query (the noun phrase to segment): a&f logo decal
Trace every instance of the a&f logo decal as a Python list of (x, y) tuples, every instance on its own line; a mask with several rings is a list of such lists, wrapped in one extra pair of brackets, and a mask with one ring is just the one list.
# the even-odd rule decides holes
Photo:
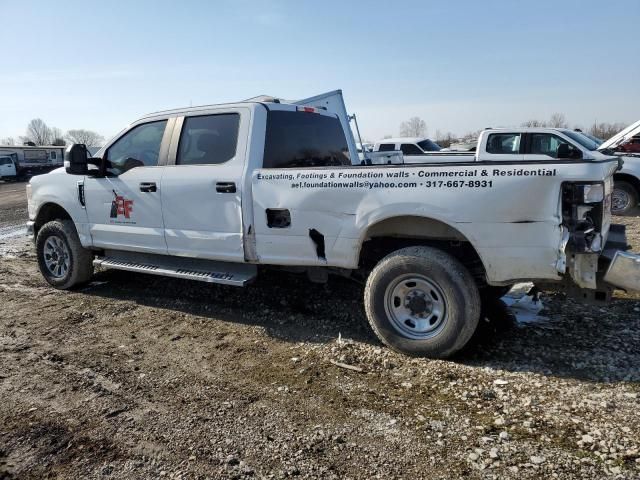
[(125, 199), (127, 198), (117, 194), (114, 189), (113, 191), (115, 199), (112, 201), (110, 213), (110, 218), (116, 219), (122, 216), (126, 219), (130, 219), (133, 208), (133, 200)]

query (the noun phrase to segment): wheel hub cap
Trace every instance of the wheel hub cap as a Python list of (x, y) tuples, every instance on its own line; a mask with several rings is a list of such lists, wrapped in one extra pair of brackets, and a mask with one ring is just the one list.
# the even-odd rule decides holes
[(68, 273), (70, 262), (70, 255), (67, 247), (63, 240), (55, 236), (50, 236), (45, 242), (43, 252), (44, 262), (47, 269), (52, 276), (56, 278), (62, 278)]
[(414, 339), (423, 339), (435, 336), (440, 332), (446, 323), (447, 309), (445, 298), (439, 286), (432, 280), (417, 274), (411, 274), (402, 276), (390, 283), (385, 292), (385, 309), (393, 328), (406, 337)]
[(612, 196), (612, 211), (622, 211), (629, 207), (630, 201), (630, 196), (624, 190), (614, 189)]

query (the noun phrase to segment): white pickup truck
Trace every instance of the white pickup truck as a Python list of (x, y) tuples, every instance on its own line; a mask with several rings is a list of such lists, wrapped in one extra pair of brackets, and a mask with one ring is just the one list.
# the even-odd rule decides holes
[(620, 165), (617, 157), (583, 158), (493, 160), (417, 165), (351, 165), (358, 157), (340, 90), (290, 104), (270, 99), (165, 111), (148, 115), (131, 124), (90, 159), (83, 145), (69, 146), (65, 168), (32, 179), (27, 188), (29, 212), (28, 232), (34, 236), (40, 271), (51, 285), (66, 290), (89, 280), (95, 266), (240, 286), (251, 282), (263, 266), (307, 273), (312, 281), (326, 281), (329, 273), (366, 278), (364, 305), (370, 325), (385, 344), (405, 354), (447, 357), (464, 347), (478, 325), (482, 298), (498, 297), (515, 282), (528, 281), (564, 287), (581, 297), (607, 301), (613, 288), (640, 289), (640, 257), (626, 252), (624, 230), (610, 224), (612, 177)]
[(612, 209), (614, 213), (624, 215), (637, 213), (637, 208), (640, 201), (640, 146), (640, 121), (637, 121), (597, 147), (599, 151), (608, 154), (613, 154), (620, 157), (623, 161), (623, 166), (614, 176), (614, 188), (612, 200)]

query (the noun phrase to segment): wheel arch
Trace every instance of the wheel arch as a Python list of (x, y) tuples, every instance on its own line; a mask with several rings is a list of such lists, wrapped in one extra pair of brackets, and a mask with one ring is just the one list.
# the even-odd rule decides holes
[(38, 230), (45, 224), (50, 221), (58, 219), (65, 220), (73, 220), (70, 214), (63, 207), (56, 203), (52, 202), (47, 202), (40, 207), (36, 215), (34, 222), (34, 233), (37, 237)]
[(640, 179), (632, 174), (624, 173), (616, 173), (613, 177), (614, 181), (623, 181), (632, 185), (635, 189), (640, 198)]
[(457, 228), (442, 220), (427, 216), (411, 214), (407, 215), (391, 215), (369, 225), (362, 235), (359, 243), (358, 262), (361, 267), (372, 261), (376, 261), (396, 249), (414, 245), (430, 245), (449, 252), (463, 263), (477, 279), (486, 282), (486, 272), (484, 260), (470, 239)]

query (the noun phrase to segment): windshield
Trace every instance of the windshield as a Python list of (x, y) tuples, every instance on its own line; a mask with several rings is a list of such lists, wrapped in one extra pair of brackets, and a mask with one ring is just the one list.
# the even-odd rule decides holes
[(587, 133), (583, 132), (578, 132), (590, 139), (594, 141), (597, 145), (600, 145), (605, 141), (602, 139)]
[(437, 144), (429, 139), (425, 139), (425, 140), (418, 142), (417, 144), (422, 150), (426, 152), (431, 151), (440, 151), (441, 147)]
[(566, 130), (561, 133), (563, 133), (573, 140), (589, 150), (594, 151), (598, 149), (599, 144), (598, 143), (582, 134), (583, 133), (567, 130)]

